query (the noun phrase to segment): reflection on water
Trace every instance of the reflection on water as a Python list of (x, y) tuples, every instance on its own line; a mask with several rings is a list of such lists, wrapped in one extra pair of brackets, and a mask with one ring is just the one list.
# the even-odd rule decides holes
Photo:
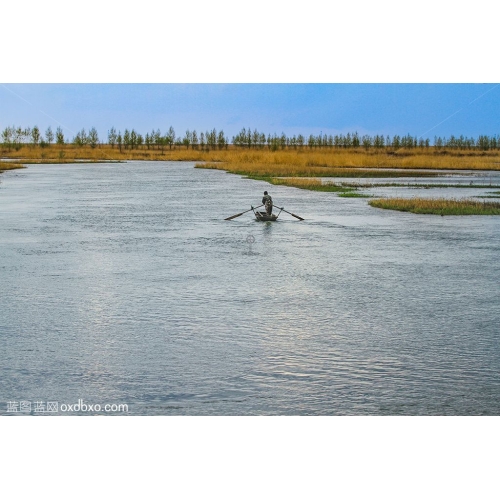
[(369, 207), (367, 201), (273, 185), (274, 202), (307, 219), (302, 223), (283, 212), (278, 223), (255, 222), (251, 212), (229, 222), (222, 219), (256, 204), (267, 184), (216, 171), (198, 170), (188, 163), (132, 162), (125, 164), (38, 166), (2, 175), (0, 187), (0, 338), (3, 346), (0, 362), (0, 412), (6, 415), (7, 401), (121, 402), (129, 404), (129, 413), (150, 415), (337, 414), (347, 415), (500, 414), (499, 281), (500, 218), (494, 217), (435, 217), (379, 210)]

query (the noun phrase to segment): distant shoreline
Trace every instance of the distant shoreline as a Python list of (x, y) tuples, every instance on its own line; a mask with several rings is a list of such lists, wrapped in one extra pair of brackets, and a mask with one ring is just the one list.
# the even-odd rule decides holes
[(14, 162), (4, 162), (0, 161), (0, 173), (4, 171), (18, 169), (26, 168), (25, 164)]
[[(362, 178), (433, 177), (466, 171), (481, 172), (491, 172), (500, 171), (500, 157), (500, 152), (491, 152), (421, 151), (369, 152), (357, 149), (345, 150), (290, 150), (276, 151), (230, 148), (214, 151), (186, 149), (158, 150), (127, 150), (102, 146), (94, 149), (87, 147), (67, 146), (36, 147), (26, 146), (17, 151), (1, 151), (0, 171), (24, 168), (31, 164), (121, 163), (128, 161), (186, 161), (195, 162), (195, 168), (222, 170), (251, 179), (264, 181), (274, 185), (282, 185), (309, 190), (335, 193), (339, 196), (363, 198), (372, 196), (359, 191), (364, 186), (345, 182), (323, 182), (320, 178)], [(480, 202), (469, 200), (417, 200), (411, 203), (407, 200), (387, 198), (372, 200), (368, 203), (373, 207), (425, 214), (448, 215), (499, 215), (499, 202)], [(466, 187), (499, 188), (496, 184), (476, 186), (472, 182)], [(485, 197), (497, 198), (496, 193)], [(413, 184), (415, 188), (428, 186)], [(443, 184), (436, 187), (454, 187)], [(403, 187), (411, 183), (398, 183)], [(391, 187), (399, 182), (390, 182)]]
[(395, 149), (387, 148), (383, 150), (356, 148), (311, 148), (307, 147), (299, 148), (287, 147), (274, 151), (267, 148), (244, 148), (232, 145), (219, 149), (172, 147), (143, 147), (133, 149), (102, 144), (97, 147), (53, 144), (45, 147), (38, 145), (23, 145), (17, 148), (0, 145), (0, 169), (5, 170), (15, 168), (10, 162), (20, 165), (51, 163), (112, 162), (135, 161), (188, 161), (219, 164), (219, 168), (230, 171), (247, 172), (254, 174), (275, 176), (286, 175), (317, 177), (324, 176), (326, 171), (336, 169), (380, 169), (447, 170), (473, 170), (500, 171), (500, 150), (489, 151), (427, 148)]

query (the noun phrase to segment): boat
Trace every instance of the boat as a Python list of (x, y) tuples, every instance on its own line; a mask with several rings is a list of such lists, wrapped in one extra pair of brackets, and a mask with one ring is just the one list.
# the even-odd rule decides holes
[(267, 212), (254, 211), (255, 217), (256, 215), (256, 220), (261, 221), (276, 221), (278, 218), (279, 214), (277, 215), (274, 214), (268, 215)]
[(259, 205), (261, 206), (255, 208), (251, 205), (251, 209), (245, 211), (226, 218), (224, 220), (232, 220), (250, 211), (253, 211), (257, 221), (277, 221), (278, 218), (282, 211), (285, 212), (302, 221), (304, 220), (303, 218), (285, 210), (283, 207), (276, 207), (280, 210), (277, 215), (273, 214), (269, 215), (266, 211), (262, 212), (260, 211), (256, 211), (256, 208), (259, 208), (264, 205)]

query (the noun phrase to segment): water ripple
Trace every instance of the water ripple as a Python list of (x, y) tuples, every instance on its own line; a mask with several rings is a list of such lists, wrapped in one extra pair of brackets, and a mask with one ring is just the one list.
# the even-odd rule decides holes
[(363, 199), (338, 199), (335, 195), (272, 186), (274, 200), (307, 219), (302, 224), (283, 213), (278, 224), (257, 223), (249, 213), (231, 222), (222, 219), (257, 201), (266, 184), (215, 171), (195, 170), (189, 163), (130, 162), (123, 165), (87, 165), (31, 166), (20, 176), (4, 174), (0, 188), (0, 312), (0, 336), (3, 352), (0, 367), (0, 413), (5, 413), (7, 400), (116, 401), (127, 403), (133, 415), (498, 415), (500, 411), (500, 359), (498, 321), (500, 314), (499, 218), (436, 218), (373, 210)]

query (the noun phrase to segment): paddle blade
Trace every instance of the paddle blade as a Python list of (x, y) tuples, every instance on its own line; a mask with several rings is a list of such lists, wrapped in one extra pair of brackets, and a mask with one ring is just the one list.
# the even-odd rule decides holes
[(243, 212), (224, 219), (225, 220), (231, 220), (240, 216), (244, 214), (243, 213), (246, 213), (244, 212)]
[(285, 210), (283, 209), (285, 208), (280, 208), (280, 210), (284, 211), (284, 212), (289, 214), (300, 220), (305, 220), (299, 216), (296, 216), (298, 215), (292, 213)]
[[(254, 207), (252, 207), (252, 208), (248, 210), (238, 214), (232, 216), (225, 219), (223, 220), (231, 220), (244, 214), (251, 211), (252, 210), (254, 210)], [(264, 205), (261, 205), (255, 208), (259, 208)]]

